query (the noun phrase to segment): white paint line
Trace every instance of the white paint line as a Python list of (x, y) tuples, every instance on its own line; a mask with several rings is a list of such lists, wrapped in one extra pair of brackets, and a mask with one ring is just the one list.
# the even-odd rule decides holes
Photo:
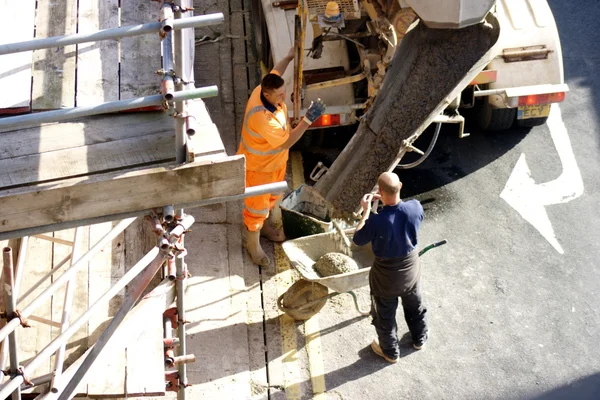
[(583, 181), (572, 148), (566, 127), (562, 119), (559, 105), (553, 103), (547, 123), (563, 168), (562, 172), (557, 179), (537, 185), (532, 177), (531, 172), (525, 158), (525, 154), (521, 154), (500, 196), (542, 235), (561, 255), (565, 253), (557, 239), (551, 222), (545, 209), (547, 205), (566, 203), (581, 196), (584, 190)]

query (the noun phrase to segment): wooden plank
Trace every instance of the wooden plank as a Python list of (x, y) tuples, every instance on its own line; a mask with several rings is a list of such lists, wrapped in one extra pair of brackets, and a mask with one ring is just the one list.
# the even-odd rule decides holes
[(185, 317), (191, 321), (186, 331), (192, 340), (188, 340), (188, 351), (200, 358), (211, 359), (210, 363), (197, 362), (188, 366), (189, 381), (195, 383), (190, 392), (191, 398), (238, 399), (248, 399), (251, 395), (246, 319), (246, 299), (245, 286), (230, 268), (228, 256), (228, 226), (223, 224), (196, 224), (186, 238), (187, 242), (195, 244), (187, 246), (189, 256), (186, 260), (190, 273), (194, 276), (190, 280), (186, 294), (186, 307), (189, 311)]
[[(13, 256), (13, 261), (16, 265), (18, 259), (19, 247), (20, 239), (10, 239), (8, 240), (0, 240), (0, 249), (4, 249), (6, 247), (11, 247)], [(0, 359), (0, 368), (3, 369), (9, 365), (8, 347), (3, 359)], [(0, 310), (6, 310), (4, 291), (0, 295)], [(0, 342), (0, 354), (3, 349), (6, 342), (8, 345), (8, 338)], [(0, 271), (0, 285), (4, 285), (4, 278), (3, 271)], [(0, 328), (3, 328), (6, 324), (6, 319), (1, 318), (0, 321)]]
[(45, 124), (41, 126), (27, 129), (11, 129), (0, 133), (0, 159), (47, 152), (76, 147), (114, 141), (173, 130), (174, 126), (173, 119), (163, 112), (152, 112), (148, 113), (134, 113), (97, 116), (79, 119), (71, 122)]
[[(164, 366), (165, 360), (163, 342), (163, 329), (162, 316), (163, 312), (175, 298), (175, 292), (173, 283), (166, 283), (140, 301), (140, 304), (132, 314), (131, 321), (125, 326), (123, 331), (129, 340), (125, 351), (127, 359), (126, 363), (127, 377), (125, 384), (125, 393), (129, 396), (154, 395), (165, 395), (165, 370)], [(125, 340), (123, 332), (120, 340)]]
[[(125, 349), (126, 367), (125, 393), (130, 394), (142, 395), (146, 392), (156, 394), (164, 393), (165, 388), (164, 381), (164, 359), (162, 341), (163, 334), (162, 313), (166, 307), (159, 303), (153, 311), (141, 310), (135, 313), (145, 313), (143, 325), (131, 329), (131, 338), (136, 339)], [(132, 267), (150, 250), (156, 245), (157, 237), (150, 228), (149, 224), (139, 217), (124, 231), (125, 237), (124, 242), (126, 246), (125, 257), (125, 270), (128, 271)], [(150, 284), (149, 288), (156, 288), (161, 282), (159, 272)], [(137, 281), (135, 277), (131, 284), (127, 285), (125, 292), (129, 293), (131, 286)], [(140, 304), (146, 303), (150, 299), (144, 299)]]
[[(124, 275), (124, 235), (122, 232), (89, 263), (89, 275), (90, 279), (88, 293), (88, 301), (90, 306)], [(125, 368), (126, 362), (125, 352), (121, 350), (112, 352), (109, 356), (105, 356), (92, 367), (88, 375), (95, 378), (88, 380), (87, 395), (101, 393), (123, 393), (124, 389), (126, 372)], [(98, 339), (123, 302), (125, 291), (123, 290), (107, 304), (99, 309), (88, 322), (88, 346), (92, 346)], [(113, 222), (90, 225), (90, 248), (113, 227)]]
[(174, 159), (173, 151), (174, 135), (171, 131), (157, 134), (86, 146), (79, 147), (1, 160), (0, 162), (0, 187), (11, 187), (53, 180), (64, 179), (109, 170), (120, 169), (169, 161)]
[[(31, 88), (31, 67), (32, 51), (0, 56), (0, 86), (2, 90), (0, 97), (0, 114), (18, 112), (30, 112)], [(0, 44), (4, 44), (19, 41), (33, 40), (36, 1), (16, 2), (12, 0), (0, 0), (0, 15), (6, 16), (3, 26), (9, 34), (1, 35)]]
[[(162, 312), (174, 299), (174, 283), (166, 282), (160, 285), (140, 301), (117, 330), (86, 376), (88, 386), (87, 395), (91, 398), (122, 397), (151, 394), (158, 395), (164, 394), (165, 390), (164, 379), (164, 361), (162, 339), (163, 335)], [(114, 315), (118, 308), (112, 306), (109, 314)]]
[[(158, 34), (149, 34), (125, 38), (121, 39), (120, 82), (120, 99), (128, 99), (155, 94), (159, 93), (160, 78), (155, 72), (161, 68), (161, 46)], [(121, 0), (121, 25), (124, 26), (156, 21), (158, 18), (160, 3), (150, 2), (146, 0)]]
[[(132, 267), (152, 249), (157, 243), (157, 236), (152, 230), (149, 224), (144, 221), (143, 217), (138, 217), (134, 222), (125, 229), (124, 233), (125, 255), (125, 271), (128, 271)], [(157, 274), (149, 287), (153, 288), (159, 284), (161, 279), (160, 274)], [(130, 284), (126, 288), (125, 293), (128, 293), (131, 286), (135, 283), (138, 278), (134, 278)]]
[(187, 111), (194, 117), (196, 122), (195, 126), (196, 132), (194, 136), (189, 136), (186, 143), (188, 155), (187, 160), (192, 163), (197, 156), (212, 154), (222, 153), (226, 152), (224, 144), (218, 129), (211, 118), (205, 103), (201, 98), (187, 103)]
[[(39, 283), (40, 279), (49, 272), (52, 264), (52, 243), (48, 241), (30, 237), (25, 263), (25, 273), (24, 273), (20, 291), (21, 295)], [(24, 365), (51, 341), (52, 337), (52, 326), (43, 323), (31, 323), (32, 328), (20, 329), (18, 338), (19, 356), (20, 363)], [(23, 302), (19, 303), (18, 308), (22, 309), (51, 284), (51, 280), (48, 279), (39, 285)], [(52, 319), (51, 308), (51, 301), (48, 300), (35, 310), (35, 315), (50, 320)], [(30, 373), (32, 377), (39, 376), (50, 372), (51, 364), (51, 360), (49, 359), (41, 363), (40, 367)], [(35, 389), (39, 392), (44, 386)]]
[[(88, 270), (84, 268), (78, 270), (71, 283), (74, 285), (74, 293), (69, 320), (73, 321), (88, 309)], [(57, 243), (53, 243), (53, 267), (58, 265), (62, 260), (70, 255), (74, 249), (80, 257), (86, 252), (89, 247), (89, 228), (82, 226), (80, 234), (80, 241), (76, 244), (77, 248), (68, 245)], [(68, 367), (71, 363), (85, 352), (88, 347), (87, 339), (88, 333), (87, 327), (85, 325), (70, 338), (65, 352), (64, 367)], [(64, 308), (64, 286), (52, 296), (52, 319), (58, 323), (62, 323), (62, 316)], [(54, 232), (54, 238), (59, 240), (74, 241), (75, 229), (67, 230)], [(53, 328), (53, 336), (56, 337), (60, 332), (60, 328)]]
[[(76, 57), (76, 45), (58, 47), (33, 51), (33, 63), (32, 110), (41, 110), (56, 109), (63, 107), (73, 107), (75, 103), (75, 79)], [(77, 32), (77, 0), (54, 0), (37, 2), (36, 23), (36, 38), (45, 38), (73, 34)]]
[[(173, 301), (175, 297), (174, 282), (163, 282), (136, 305), (119, 328), (114, 334), (110, 341), (92, 367), (85, 376), (81, 386), (87, 385), (87, 382), (93, 379), (102, 378), (98, 375), (109, 376), (112, 371), (106, 370), (107, 366), (100, 361), (116, 352), (118, 348), (128, 348), (137, 340), (137, 336), (131, 334), (132, 330), (139, 333), (139, 328), (144, 326), (147, 318), (157, 318), (162, 319), (162, 313), (156, 313), (156, 310), (162, 310), (169, 306)], [(75, 362), (72, 366), (65, 371), (58, 393), (48, 393), (40, 397), (40, 400), (57, 400), (62, 391), (61, 388), (70, 380), (83, 360), (83, 356)], [(160, 372), (161, 374), (158, 384), (162, 385), (163, 392), (158, 395), (164, 395), (164, 377), (162, 373), (163, 360), (161, 356), (160, 365), (141, 368), (137, 373), (142, 373), (147, 369)], [(119, 394), (113, 393), (103, 394), (104, 398), (119, 396)], [(82, 388), (75, 392), (81, 395), (87, 394)], [(136, 394), (130, 394), (121, 393), (120, 397), (129, 397)], [(156, 379), (156, 375), (153, 372), (148, 378)], [(162, 348), (162, 340), (160, 345)]]
[[(87, 106), (105, 102), (119, 100), (119, 64), (118, 41), (101, 41), (78, 45), (77, 82), (77, 91), (76, 98), (77, 106)], [(104, 29), (115, 28), (119, 26), (119, 0), (79, 0), (79, 33), (89, 33)]]
[(58, 183), (48, 183), (29, 188), (22, 188), (0, 192), (0, 199), (5, 209), (0, 222), (0, 233), (25, 228), (126, 212), (161, 207), (167, 204), (193, 202), (214, 197), (234, 195), (243, 193), (245, 189), (245, 158), (241, 156), (232, 156), (175, 166), (168, 165), (125, 173), (114, 173), (98, 175), (85, 178), (75, 178)]
[[(266, 351), (263, 325), (264, 311), (262, 307), (262, 298), (259, 269), (251, 261), (248, 257), (244, 258), (245, 250), (242, 246), (241, 230), (239, 226), (241, 222), (241, 210), (235, 206), (236, 214), (235, 223), (229, 225), (228, 232), (228, 252), (231, 275), (237, 274), (236, 279), (241, 280), (240, 284), (245, 288), (246, 297), (241, 299), (246, 302), (246, 320), (248, 344), (248, 351), (251, 392), (254, 398), (263, 398), (267, 397), (269, 385), (265, 361)], [(227, 211), (233, 205), (229, 202)]]

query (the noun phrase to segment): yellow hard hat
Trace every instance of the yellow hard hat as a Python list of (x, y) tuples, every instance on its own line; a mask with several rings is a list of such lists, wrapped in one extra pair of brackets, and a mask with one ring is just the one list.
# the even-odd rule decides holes
[(338, 3), (334, 1), (331, 1), (327, 3), (325, 11), (325, 16), (330, 18), (334, 17), (337, 17), (340, 13), (339, 7)]

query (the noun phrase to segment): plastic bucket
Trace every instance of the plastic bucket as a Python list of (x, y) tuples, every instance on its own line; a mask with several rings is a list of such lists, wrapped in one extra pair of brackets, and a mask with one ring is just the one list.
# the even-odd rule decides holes
[(307, 185), (302, 185), (289, 194), (281, 201), (280, 206), (282, 214), (282, 221), (285, 234), (287, 239), (292, 239), (327, 232), (333, 230), (333, 225), (330, 218), (331, 212), (331, 206), (311, 187)]

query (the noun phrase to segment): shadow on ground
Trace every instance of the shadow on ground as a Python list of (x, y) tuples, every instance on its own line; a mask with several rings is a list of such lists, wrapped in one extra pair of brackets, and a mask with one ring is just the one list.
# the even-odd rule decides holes
[(600, 399), (600, 372), (583, 378), (571, 383), (553, 390), (531, 398), (531, 400), (558, 400), (567, 399), (590, 400)]

